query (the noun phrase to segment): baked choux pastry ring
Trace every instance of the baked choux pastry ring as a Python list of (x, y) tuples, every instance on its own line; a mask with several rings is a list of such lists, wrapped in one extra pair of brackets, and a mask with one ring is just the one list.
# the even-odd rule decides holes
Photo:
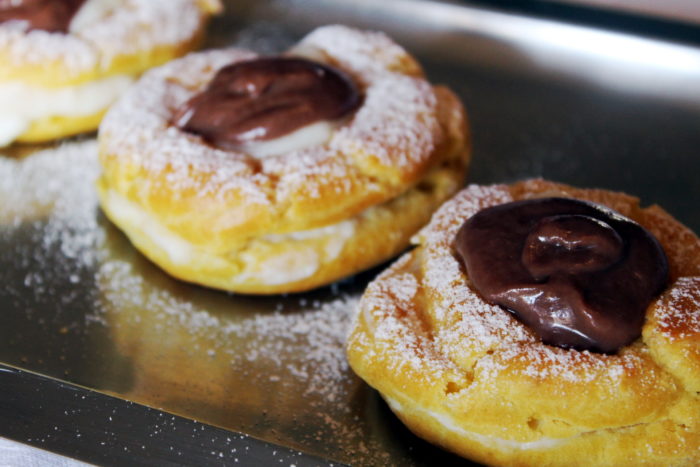
[(580, 189), (536, 179), (509, 185), (469, 186), (441, 207), (414, 240), (417, 246), (372, 282), (363, 296), (347, 346), (349, 362), (356, 373), (378, 390), (398, 417), (418, 435), (472, 460), (491, 465), (544, 466), (698, 465), (700, 461), (700, 239), (658, 206), (640, 208), (638, 199), (621, 193), (592, 189)]
[(107, 107), (146, 69), (164, 63), (193, 49), (198, 43), (209, 15), (220, 8), (218, 0), (1, 0), (0, 5), (0, 147), (15, 142), (40, 142), (96, 129)]
[(192, 54), (146, 74), (107, 114), (98, 132), (103, 173), (97, 187), (104, 212), (148, 258), (178, 278), (216, 288), (244, 293), (263, 294), (302, 291), (326, 284), (386, 260), (406, 247), (410, 238), (429, 218), (430, 212), (461, 186), (469, 158), (465, 113), (457, 97), (446, 88), (429, 84), (415, 60), (384, 34), (360, 31), (341, 26), (330, 26), (315, 30), (284, 56), (262, 58), (247, 50), (231, 49)]

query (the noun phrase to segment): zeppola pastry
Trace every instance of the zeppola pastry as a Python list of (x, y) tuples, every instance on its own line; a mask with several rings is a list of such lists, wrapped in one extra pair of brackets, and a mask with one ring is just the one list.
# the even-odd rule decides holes
[(509, 185), (469, 186), (441, 207), (414, 240), (417, 246), (371, 283), (363, 296), (347, 348), (349, 361), (356, 373), (378, 390), (398, 417), (419, 436), (475, 461), (493, 465), (545, 466), (696, 465), (700, 462), (700, 239), (658, 206), (640, 208), (639, 200), (626, 194), (594, 189), (580, 189), (536, 179)]
[(303, 291), (323, 285), (384, 261), (401, 251), (438, 205), (461, 187), (469, 158), (466, 119), (461, 103), (450, 90), (427, 82), (419, 65), (407, 52), (382, 33), (360, 31), (341, 26), (328, 26), (314, 31), (284, 55), (263, 58), (248, 50), (232, 49), (195, 53), (149, 72), (107, 113), (99, 132), (102, 175), (98, 185), (102, 209), (142, 253), (175, 277), (216, 288), (244, 293), (263, 294)]
[(220, 8), (218, 0), (0, 0), (0, 147), (15, 142), (40, 142), (96, 129), (107, 107), (146, 69), (164, 63), (193, 49), (199, 42), (208, 16)]

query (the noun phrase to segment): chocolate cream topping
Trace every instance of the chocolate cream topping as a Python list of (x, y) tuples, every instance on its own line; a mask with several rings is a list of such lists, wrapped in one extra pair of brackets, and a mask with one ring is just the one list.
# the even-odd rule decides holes
[(202, 136), (208, 143), (223, 149), (238, 149), (242, 144), (274, 139), (316, 122), (341, 119), (355, 109), (360, 103), (360, 93), (352, 80), (341, 71), (326, 65), (299, 58), (274, 57), (258, 59), (234, 64), (221, 69), (203, 92), (195, 96), (176, 112), (174, 122), (179, 128)]
[(19, 20), (28, 22), (30, 30), (43, 30), (51, 32), (57, 32), (66, 33), (73, 18), (77, 12), (86, 0), (0, 0), (0, 23), (12, 20)]
[(646, 310), (652, 299), (664, 289), (668, 280), (667, 259), (658, 241), (640, 225), (603, 206), (578, 200), (562, 198), (544, 198), (507, 203), (482, 210), (466, 221), (458, 232), (455, 245), (472, 285), (487, 301), (505, 307), (539, 335), (544, 343), (567, 348), (612, 353), (640, 336)]

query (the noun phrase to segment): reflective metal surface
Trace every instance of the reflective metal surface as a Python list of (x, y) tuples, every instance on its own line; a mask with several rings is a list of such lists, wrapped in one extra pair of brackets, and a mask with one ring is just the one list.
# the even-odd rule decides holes
[(651, 17), (659, 17), (676, 21), (700, 24), (700, 4), (693, 0), (666, 0), (662, 2), (651, 0), (537, 0), (539, 1), (557, 3), (567, 3), (613, 11), (623, 11)]
[[(44, 377), (6, 367), (0, 365), (0, 425), (4, 434), (0, 441), (0, 465), (7, 466), (82, 467), (87, 464), (73, 461), (77, 458), (95, 465), (113, 466), (194, 465), (198, 466), (243, 465), (276, 465), (305, 467), (329, 465), (325, 460), (239, 434), (166, 413), (124, 400), (69, 385)], [(20, 449), (30, 445), (38, 446), (40, 450)], [(24, 444), (19, 445), (4, 437), (18, 440)], [(62, 457), (50, 456), (47, 451), (58, 453)], [(13, 451), (8, 453), (2, 448), (9, 448)]]
[[(413, 437), (391, 414), (377, 395), (352, 374), (344, 360), (343, 343), (352, 311), (363, 288), (380, 268), (309, 294), (260, 298), (224, 294), (173, 280), (141, 256), (99, 211), (92, 183), (98, 171), (95, 142), (90, 136), (41, 148), (18, 147), (0, 152), (0, 362), (115, 396), (114, 401), (132, 401), (328, 459), (358, 465), (462, 465), (461, 461)], [(209, 47), (236, 44), (266, 52), (282, 50), (315, 26), (334, 22), (386, 30), (418, 56), (433, 81), (448, 84), (461, 95), (471, 116), (475, 156), (468, 181), (483, 183), (511, 181), (536, 175), (576, 185), (617, 189), (640, 196), (644, 203), (658, 203), (696, 231), (700, 231), (700, 214), (695, 207), (700, 191), (697, 149), (700, 145), (700, 51), (696, 48), (471, 7), (466, 3), (441, 3), (417, 0), (368, 1), (315, 0), (245, 1), (230, 2), (227, 15), (214, 21)], [(109, 457), (84, 454), (118, 449), (90, 442), (71, 455), (106, 464)], [(3, 399), (49, 381), (22, 378), (22, 384), (0, 386)], [(0, 435), (36, 444), (36, 438), (4, 426)], [(115, 437), (128, 436), (132, 426), (123, 422), (108, 427)], [(194, 444), (187, 442), (183, 459), (195, 462)], [(234, 462), (230, 445), (222, 461)], [(170, 433), (168, 443), (178, 442), (178, 433)], [(51, 401), (53, 410), (62, 403), (58, 396)], [(102, 418), (93, 427), (107, 426)], [(142, 459), (136, 449), (130, 458)]]

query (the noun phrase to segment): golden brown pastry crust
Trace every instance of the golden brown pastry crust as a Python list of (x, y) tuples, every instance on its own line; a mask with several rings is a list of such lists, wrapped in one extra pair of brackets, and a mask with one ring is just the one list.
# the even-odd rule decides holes
[[(220, 67), (257, 56), (251, 52), (234, 49), (193, 54), (150, 73), (109, 112), (100, 129), (100, 156), (104, 171), (98, 185), (104, 211), (146, 255), (176, 277), (221, 289), (260, 294), (307, 290), (351, 274), (387, 259), (407, 246), (409, 237), (429, 219), (430, 212), (461, 186), (469, 158), (465, 111), (456, 96), (446, 88), (428, 84), (413, 57), (383, 34), (359, 31), (340, 26), (319, 28), (304, 39), (291, 53), (315, 57), (339, 67), (353, 77), (364, 93), (364, 102), (351, 118), (335, 130), (327, 143), (289, 153), (260, 159), (241, 152), (219, 150), (206, 145), (198, 136), (175, 129), (170, 122), (175, 109), (204, 87)], [(157, 228), (190, 251), (184, 259), (173, 254), (141, 220), (150, 219)], [(122, 202), (141, 211), (138, 216), (125, 215)]]
[[(348, 346), (348, 358), (354, 370), (381, 393), (398, 416), (417, 434), (461, 455), (487, 464), (510, 465), (696, 465), (700, 460), (700, 364), (698, 346), (700, 339), (700, 239), (656, 205), (642, 210), (635, 197), (603, 190), (586, 190), (539, 180), (530, 180), (512, 185), (470, 186), (440, 208), (429, 225), (414, 239), (419, 246), (387, 270), (366, 289)], [(604, 204), (639, 222), (655, 234), (668, 254), (672, 280), (665, 293), (649, 307), (642, 337), (613, 355), (567, 350), (541, 344), (533, 332), (500, 307), (488, 305), (472, 290), (451, 245), (455, 234), (465, 219), (482, 208), (514, 200), (551, 195), (572, 197)]]
[[(94, 23), (79, 30), (66, 33), (51, 33), (39, 30), (26, 31), (20, 23), (8, 22), (0, 25), (0, 86), (18, 83), (40, 91), (53, 91), (77, 87), (117, 76), (136, 76), (149, 68), (165, 63), (194, 49), (200, 42), (209, 16), (222, 8), (218, 0), (178, 0), (174, 3), (169, 1), (117, 0), (115, 8), (117, 13), (108, 14)], [(91, 113), (78, 115), (61, 113), (31, 118), (30, 124), (14, 141), (36, 143), (96, 129), (107, 106)], [(180, 15), (186, 15), (184, 23)]]

